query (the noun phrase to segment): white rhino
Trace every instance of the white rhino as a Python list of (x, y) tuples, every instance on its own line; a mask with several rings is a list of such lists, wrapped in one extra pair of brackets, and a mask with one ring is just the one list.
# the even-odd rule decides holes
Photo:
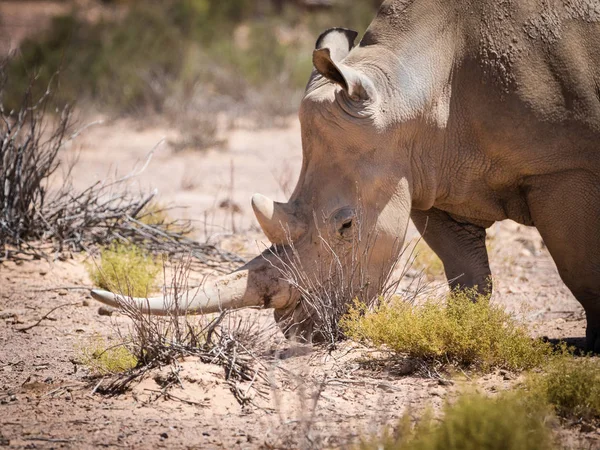
[[(292, 318), (291, 332), (309, 339), (314, 319), (301, 312), (301, 293), (281, 276), (280, 266), (287, 263), (292, 246), (307, 276), (318, 280), (333, 252), (344, 255), (352, 250), (369, 255), (357, 289), (375, 296), (378, 278), (390, 268), (400, 250), (410, 217), (440, 258), (451, 283), (488, 290), (490, 271), (485, 243), (486, 227), (506, 218), (538, 229), (557, 265), (561, 278), (584, 307), (587, 317), (586, 343), (590, 350), (600, 351), (600, 5), (597, 0), (393, 0), (385, 2), (358, 46), (354, 47), (355, 31), (332, 29), (320, 35), (313, 55), (314, 67), (299, 113), (302, 128), (303, 164), (297, 185), (288, 203), (277, 203), (257, 194), (251, 200), (258, 222), (274, 246), (233, 274), (218, 279), (205, 289), (192, 296), (181, 307), (199, 313), (258, 305), (275, 309), (277, 319)], [(137, 300), (141, 308), (157, 314), (166, 312), (164, 298)], [(373, 239), (356, 239), (357, 210), (361, 209), (360, 225)], [(115, 305), (115, 295), (94, 290), (93, 298)], [(338, 264), (348, 264), (343, 256)]]

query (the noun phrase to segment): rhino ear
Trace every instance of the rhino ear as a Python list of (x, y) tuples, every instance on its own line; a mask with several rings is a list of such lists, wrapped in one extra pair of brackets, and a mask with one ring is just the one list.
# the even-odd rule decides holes
[(353, 30), (342, 28), (331, 28), (322, 33), (318, 38), (315, 45), (315, 50), (326, 48), (330, 49), (331, 54), (333, 59), (337, 61), (344, 59), (353, 47), (358, 33)]
[[(370, 78), (364, 74), (350, 67), (345, 65), (338, 60), (332, 58), (332, 52), (330, 48), (325, 47), (317, 49), (313, 52), (313, 64), (318, 73), (327, 79), (341, 86), (348, 95), (355, 101), (365, 101), (374, 98), (376, 94), (374, 85)], [(340, 52), (336, 51), (336, 55)]]

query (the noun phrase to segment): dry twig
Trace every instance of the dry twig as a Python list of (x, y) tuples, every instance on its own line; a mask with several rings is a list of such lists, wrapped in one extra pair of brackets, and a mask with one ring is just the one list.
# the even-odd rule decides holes
[(24, 332), (25, 332), (33, 328), (38, 326), (41, 322), (47, 319), (49, 319), (50, 314), (59, 309), (69, 306), (76, 306), (80, 304), (78, 303), (69, 303), (67, 304), (63, 304), (56, 307), (52, 309), (38, 320), (37, 322), (29, 326), (20, 328), (17, 328), (17, 331)]
[(18, 111), (6, 111), (2, 106), (2, 98), (7, 79), (6, 62), (0, 64), (0, 187), (0, 261), (45, 258), (51, 255), (57, 256), (108, 245), (114, 241), (136, 244), (154, 253), (177, 257), (190, 254), (202, 265), (217, 267), (225, 262), (243, 262), (238, 256), (219, 250), (215, 245), (193, 241), (186, 236), (191, 230), (191, 221), (170, 220), (164, 211), (149, 211), (147, 207), (157, 193), (131, 193), (130, 180), (141, 174), (149, 164), (156, 147), (148, 155), (141, 168), (121, 178), (96, 182), (83, 191), (76, 191), (72, 184), (71, 173), (75, 164), (66, 165), (63, 185), (57, 189), (50, 189), (50, 180), (61, 165), (60, 153), (66, 143), (78, 136), (88, 125), (72, 132), (71, 108), (66, 107), (53, 117), (47, 110), (52, 97), (52, 82), (39, 99), (34, 97), (35, 78), (30, 83)]
[[(140, 365), (131, 371), (115, 376), (104, 386), (96, 386), (95, 391), (110, 395), (119, 394), (128, 388), (132, 383), (142, 379), (148, 372), (168, 365), (177, 366), (182, 357), (196, 356), (203, 363), (221, 365), (224, 369), (225, 378), (238, 402), (243, 405), (251, 403), (250, 389), (261, 395), (266, 395), (258, 384), (266, 383), (265, 368), (258, 362), (253, 351), (269, 338), (272, 328), (260, 329), (257, 322), (238, 320), (229, 312), (225, 311), (212, 319), (200, 317), (195, 321), (184, 313), (179, 305), (185, 303), (183, 296), (189, 294), (188, 283), (191, 259), (189, 259), (175, 267), (173, 278), (164, 292), (172, 312), (165, 317), (158, 317), (145, 314), (126, 297), (121, 298), (121, 312), (132, 320), (131, 328), (128, 332), (128, 347), (138, 359)], [(164, 386), (161, 395), (174, 397), (166, 391), (178, 381), (177, 373), (173, 372), (173, 382)], [(246, 388), (239, 383), (250, 383)]]

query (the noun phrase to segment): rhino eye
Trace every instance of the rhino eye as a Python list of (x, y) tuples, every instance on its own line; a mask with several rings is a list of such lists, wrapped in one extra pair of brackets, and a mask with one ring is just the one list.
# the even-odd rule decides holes
[(332, 220), (332, 231), (333, 231), (343, 237), (347, 237), (348, 231), (352, 229), (355, 217), (355, 213), (353, 209), (349, 207), (344, 207), (339, 210), (333, 215)]
[(351, 228), (352, 226), (353, 220), (351, 219), (347, 219), (347, 220), (343, 222), (340, 229), (342, 232)]
[(353, 219), (352, 218), (348, 218), (343, 221), (340, 227), (338, 232), (340, 236), (344, 238), (349, 236), (350, 235), (350, 231), (352, 227), (353, 223)]

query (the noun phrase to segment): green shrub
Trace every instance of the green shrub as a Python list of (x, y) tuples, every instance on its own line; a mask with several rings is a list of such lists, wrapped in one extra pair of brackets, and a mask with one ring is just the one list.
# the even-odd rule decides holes
[[(151, 85), (178, 73), (183, 57), (181, 44), (182, 37), (177, 28), (172, 26), (160, 8), (148, 5), (148, 7), (135, 7), (120, 21), (115, 23), (102, 21), (94, 24), (89, 24), (81, 20), (74, 14), (55, 18), (49, 30), (41, 36), (24, 41), (20, 48), (21, 55), (10, 64), (9, 81), (12, 85), (8, 92), (17, 88), (19, 84), (28, 84), (31, 77), (37, 75), (40, 86), (46, 86), (58, 71), (59, 87), (55, 96), (56, 102), (73, 102), (77, 100), (92, 100), (104, 107), (126, 112), (132, 112), (143, 107), (161, 110), (163, 97)], [(7, 96), (6, 102), (11, 108), (14, 100)]]
[(480, 394), (462, 394), (454, 404), (446, 403), (442, 422), (436, 423), (429, 413), (425, 415), (413, 429), (410, 424), (410, 420), (407, 416), (402, 420), (399, 429), (392, 435), (388, 434), (382, 439), (371, 440), (361, 444), (360, 449), (408, 450), (549, 450), (555, 447), (552, 433), (548, 425), (549, 420), (552, 416), (547, 404), (535, 397), (524, 396), (516, 392), (502, 393), (493, 399)]
[(114, 244), (101, 251), (99, 265), (92, 264), (88, 265), (88, 271), (94, 284), (100, 288), (137, 297), (146, 297), (154, 287), (161, 268), (156, 258), (134, 245)]
[[(20, 56), (10, 64), (9, 83), (4, 105), (10, 109), (17, 106), (19, 99), (10, 92), (22, 92), (34, 75), (38, 77), (40, 86), (46, 86), (60, 68), (55, 102), (91, 101), (97, 107), (123, 113), (132, 113), (147, 110), (161, 113), (168, 105), (167, 99), (178, 94), (182, 99), (189, 100), (196, 84), (201, 83), (203, 104), (211, 94), (222, 103), (223, 97), (244, 102), (264, 94), (271, 93), (281, 101), (291, 98), (304, 88), (312, 68), (312, 47), (316, 36), (328, 26), (358, 27), (361, 32), (374, 15), (373, 2), (345, 0), (328, 12), (309, 15), (292, 6), (286, 8), (285, 14), (276, 15), (266, 3), (249, 0), (158, 0), (152, 1), (127, 1), (127, 12), (119, 19), (105, 19), (92, 23), (78, 15), (77, 11), (54, 19), (48, 31), (21, 43)], [(242, 25), (248, 28), (246, 43), (235, 42), (235, 33)], [(274, 91), (273, 86), (281, 87)]]
[(595, 358), (590, 357), (576, 358), (567, 356), (562, 358), (557, 358), (544, 369), (543, 373), (531, 375), (526, 385), (533, 392), (539, 395), (552, 405), (559, 416), (572, 419), (596, 420), (600, 419), (600, 362)]
[(88, 346), (84, 346), (79, 350), (81, 362), (95, 375), (104, 375), (121, 373), (136, 367), (138, 363), (137, 359), (129, 349), (123, 344), (109, 344), (102, 336), (95, 336), (90, 342)]
[(454, 292), (445, 303), (437, 299), (430, 299), (420, 304), (411, 304), (398, 298), (383, 304), (369, 312), (364, 305), (356, 304), (342, 320), (341, 326), (348, 337), (378, 346), (384, 346), (397, 353), (417, 358), (447, 362), (486, 371), (498, 368), (521, 370), (538, 366), (545, 362), (551, 353), (551, 345), (529, 337), (526, 328), (500, 306), (493, 304), (488, 296), (483, 296), (467, 290)]

